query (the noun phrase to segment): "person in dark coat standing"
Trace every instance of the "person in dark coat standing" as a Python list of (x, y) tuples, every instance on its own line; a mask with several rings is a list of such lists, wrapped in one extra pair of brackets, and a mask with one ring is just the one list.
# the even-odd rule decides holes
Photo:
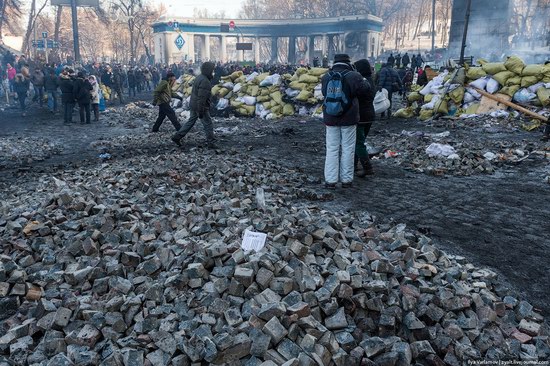
[(395, 59), (396, 64), (396, 68), (399, 69), (401, 68), (401, 59), (402, 59), (400, 54), (398, 54)]
[[(360, 119), (358, 96), (363, 94), (366, 86), (362, 76), (353, 69), (350, 58), (347, 54), (335, 54), (333, 66), (330, 71), (324, 75), (321, 81), (322, 85), (322, 94), (326, 97), (323, 107), (323, 118), (326, 128), (326, 154), (324, 174), (325, 178), (325, 186), (330, 189), (334, 189), (340, 180), (343, 188), (352, 186), (354, 174), (354, 155), (356, 140), (357, 125)], [(328, 106), (334, 102), (327, 98), (330, 95), (343, 94), (347, 100), (347, 109), (336, 115), (328, 113)], [(334, 89), (334, 77), (340, 75), (342, 82), (342, 90), (329, 89), (329, 82)]]
[(48, 97), (48, 107), (51, 113), (57, 112), (58, 108), (57, 97), (58, 81), (54, 69), (50, 69), (48, 74), (45, 78), (44, 85), (45, 91)]
[(58, 81), (59, 88), (61, 91), (61, 98), (64, 109), (64, 123), (68, 124), (72, 123), (72, 115), (75, 104), (76, 99), (74, 93), (74, 79), (73, 77), (74, 71), (70, 69), (65, 69), (60, 75)]
[(366, 85), (362, 92), (358, 97), (359, 104), (360, 118), (357, 128), (357, 133), (355, 151), (355, 167), (358, 161), (361, 165), (361, 169), (355, 174), (359, 177), (363, 177), (373, 174), (373, 170), (368, 152), (365, 144), (366, 138), (375, 119), (375, 111), (373, 102), (375, 97), (376, 91), (372, 77), (372, 69), (368, 60), (364, 59), (355, 62), (355, 68), (363, 77)]
[(211, 97), (211, 92), (212, 88), (211, 83), (215, 66), (214, 62), (206, 62), (201, 65), (201, 73), (194, 81), (191, 94), (190, 105), (190, 118), (174, 136), (172, 136), (172, 139), (177, 145), (181, 145), (181, 141), (195, 124), (198, 119), (201, 119), (206, 137), (207, 147), (210, 148), (217, 148), (214, 142), (214, 136), (212, 120), (210, 115)]
[(44, 94), (44, 82), (45, 76), (42, 70), (41, 70), (37, 68), (37, 70), (36, 68), (31, 76), (31, 81), (33, 85), (34, 89), (34, 93), (33, 101), (38, 101), (41, 108), (43, 106)]
[(85, 78), (83, 73), (79, 72), (76, 79), (74, 83), (74, 94), (79, 106), (79, 110), (80, 122), (90, 124), (91, 122), (91, 110), (90, 110), (92, 86), (89, 81)]
[(395, 58), (392, 53), (391, 53), (389, 57), (388, 56), (387, 65), (390, 65), (388, 66), (393, 67), (395, 63)]
[(129, 96), (132, 97), (136, 97), (136, 83), (137, 85), (135, 71), (131, 69), (130, 69), (127, 74), (128, 85), (129, 89)]
[(170, 104), (172, 98), (181, 98), (171, 89), (177, 79), (173, 73), (169, 72), (166, 76), (166, 78), (161, 81), (153, 92), (153, 105), (159, 106), (159, 115), (152, 129), (154, 133), (158, 132), (161, 125), (167, 116), (177, 131), (179, 131), (181, 127), (176, 115)]
[(381, 91), (384, 87), (388, 92), (388, 98), (390, 102), (390, 106), (388, 110), (382, 114), (383, 117), (386, 112), (390, 118), (391, 114), (392, 102), (393, 93), (399, 92), (403, 89), (403, 85), (398, 73), (395, 69), (391, 67), (386, 63), (382, 68), (379, 73), (378, 80), (378, 90)]
[(403, 68), (407, 68), (410, 62), (410, 58), (407, 52), (403, 55), (402, 60), (402, 62)]
[(423, 62), (424, 64), (424, 59), (423, 61), (421, 54), (418, 54), (416, 57), (416, 65), (417, 69), (422, 67)]

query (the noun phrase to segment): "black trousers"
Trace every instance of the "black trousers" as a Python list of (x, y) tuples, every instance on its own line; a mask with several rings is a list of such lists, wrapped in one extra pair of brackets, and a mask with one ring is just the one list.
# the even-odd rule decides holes
[(169, 103), (163, 103), (159, 105), (159, 114), (157, 119), (152, 129), (152, 132), (158, 132), (161, 125), (166, 117), (171, 121), (176, 131), (180, 130), (181, 126), (174, 111), (171, 107)]
[(90, 103), (82, 104), (84, 103), (79, 103), (79, 108), (80, 122), (82, 123), (86, 122), (87, 124), (91, 123), (91, 114)]

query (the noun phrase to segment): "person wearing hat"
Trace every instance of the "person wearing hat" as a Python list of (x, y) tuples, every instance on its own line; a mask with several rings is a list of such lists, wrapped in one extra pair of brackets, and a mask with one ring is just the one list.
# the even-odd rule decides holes
[(366, 86), (362, 76), (354, 70), (350, 58), (347, 54), (336, 54), (331, 70), (322, 77), (322, 92), (325, 99), (323, 105), (323, 118), (326, 128), (326, 154), (324, 174), (325, 178), (325, 186), (330, 189), (335, 188), (337, 183), (341, 182), (343, 187), (351, 187), (354, 174), (354, 153), (356, 141), (356, 128), (360, 118), (358, 96), (364, 94)]
[(177, 131), (181, 128), (180, 124), (175, 113), (170, 104), (172, 98), (182, 99), (179, 95), (172, 90), (172, 87), (176, 81), (176, 77), (172, 72), (168, 72), (165, 79), (160, 82), (153, 93), (153, 105), (157, 105), (159, 108), (159, 115), (152, 129), (152, 132), (158, 132), (165, 118), (168, 117)]

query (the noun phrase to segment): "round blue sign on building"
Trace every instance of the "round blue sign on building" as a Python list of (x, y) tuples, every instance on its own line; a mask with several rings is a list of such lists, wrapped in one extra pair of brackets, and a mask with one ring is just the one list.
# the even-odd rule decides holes
[(176, 37), (175, 42), (174, 40), (176, 46), (180, 51), (183, 46), (184, 46), (185, 42), (185, 41), (181, 35), (181, 34)]

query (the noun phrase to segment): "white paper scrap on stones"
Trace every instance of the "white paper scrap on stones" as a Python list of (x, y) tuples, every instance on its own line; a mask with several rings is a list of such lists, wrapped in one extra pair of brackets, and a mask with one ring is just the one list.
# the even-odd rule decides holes
[(259, 252), (265, 245), (267, 237), (267, 234), (258, 232), (254, 232), (246, 230), (244, 234), (243, 240), (241, 246), (244, 251), (249, 251), (253, 250)]

